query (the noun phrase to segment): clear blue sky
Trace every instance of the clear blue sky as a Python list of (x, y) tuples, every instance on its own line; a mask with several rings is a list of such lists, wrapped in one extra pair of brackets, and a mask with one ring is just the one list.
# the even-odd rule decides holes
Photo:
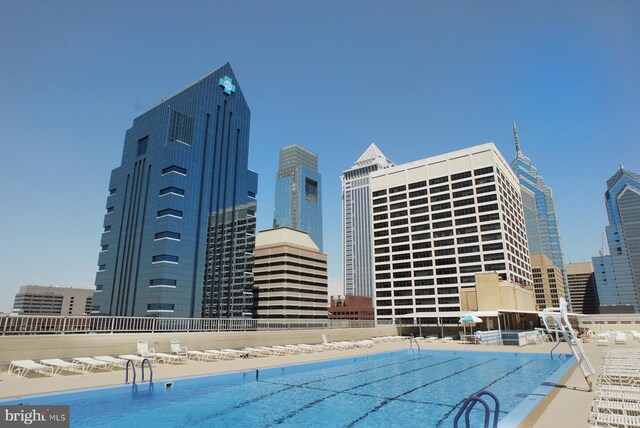
[(566, 262), (586, 261), (598, 253), (607, 220), (603, 200), (605, 182), (621, 164), (640, 173), (640, 1), (366, 1), (29, 1), (0, 0), (0, 133), (2, 167), (0, 171), (0, 312), (9, 310), (20, 284), (93, 287), (110, 170), (119, 165), (125, 132), (135, 118), (163, 98), (230, 60), (252, 111), (250, 165), (259, 174), (258, 229), (270, 228), (278, 148), (296, 142), (318, 153), (323, 181), (325, 250), (329, 256), (332, 292), (341, 284), (341, 203), (340, 176), (372, 142), (398, 164), (494, 140), (508, 161), (514, 157), (511, 120), (517, 121), (521, 145), (555, 193)]

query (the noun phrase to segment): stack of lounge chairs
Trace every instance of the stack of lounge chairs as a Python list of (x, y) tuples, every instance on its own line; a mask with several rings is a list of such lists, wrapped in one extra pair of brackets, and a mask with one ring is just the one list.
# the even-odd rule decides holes
[(596, 397), (593, 401), (589, 422), (598, 427), (640, 427), (640, 349), (631, 349), (609, 348), (604, 353), (601, 371), (597, 380)]

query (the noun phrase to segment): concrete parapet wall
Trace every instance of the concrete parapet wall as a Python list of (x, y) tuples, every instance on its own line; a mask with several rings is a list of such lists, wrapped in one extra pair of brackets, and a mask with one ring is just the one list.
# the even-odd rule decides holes
[(170, 339), (179, 339), (181, 345), (193, 350), (232, 348), (293, 344), (314, 344), (323, 342), (322, 334), (326, 335), (328, 341), (355, 340), (369, 339), (378, 336), (397, 335), (399, 330), (394, 326), (371, 328), (251, 331), (217, 332), (136, 333), (100, 334), (34, 335), (0, 336), (0, 364), (5, 364), (12, 360), (20, 360), (24, 359), (37, 360), (49, 358), (69, 358), (85, 356), (135, 354), (137, 340), (147, 340), (150, 348), (154, 348), (158, 352), (170, 352)]

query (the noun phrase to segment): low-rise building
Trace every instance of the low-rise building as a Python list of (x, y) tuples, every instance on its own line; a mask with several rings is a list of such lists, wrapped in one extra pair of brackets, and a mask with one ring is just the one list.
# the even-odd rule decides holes
[(23, 315), (52, 315), (63, 316), (90, 315), (92, 306), (93, 289), (31, 285), (23, 285), (15, 296), (14, 305), (14, 312)]
[(566, 265), (566, 269), (568, 284), (570, 292), (572, 307), (574, 313), (587, 314), (598, 314), (598, 299), (595, 281), (595, 276), (592, 262), (585, 262), (583, 263), (570, 263)]
[(257, 318), (298, 318), (327, 319), (328, 284), (327, 273), (327, 255), (322, 253), (307, 233), (286, 227), (281, 227), (260, 232), (256, 238), (254, 254), (255, 260), (253, 268), (254, 282), (254, 312)]
[(343, 295), (337, 295), (335, 296), (331, 296), (329, 311), (329, 319), (365, 320), (374, 320), (374, 314), (372, 298), (367, 296)]

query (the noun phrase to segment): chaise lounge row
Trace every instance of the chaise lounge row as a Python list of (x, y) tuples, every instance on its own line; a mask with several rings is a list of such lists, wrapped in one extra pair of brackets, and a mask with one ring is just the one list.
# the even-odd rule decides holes
[(38, 362), (31, 360), (16, 360), (10, 362), (8, 374), (23, 377), (32, 372), (48, 376), (55, 376), (60, 374), (64, 371), (79, 373), (88, 373), (96, 369), (110, 371), (117, 367), (125, 368), (129, 360), (137, 367), (146, 359), (155, 363), (173, 364), (191, 359), (202, 361), (216, 361), (256, 357), (290, 355), (332, 350), (341, 350), (357, 348), (370, 347), (374, 344), (374, 340), (328, 342), (327, 338), (323, 334), (323, 343), (312, 345), (307, 344), (262, 346), (246, 347), (242, 349), (224, 349), (190, 350), (180, 345), (180, 340), (174, 339), (170, 341), (171, 353), (156, 352), (153, 348), (149, 348), (147, 340), (137, 340), (137, 354), (122, 354), (117, 357), (109, 356), (79, 357), (73, 358), (71, 362), (60, 359), (45, 359)]

